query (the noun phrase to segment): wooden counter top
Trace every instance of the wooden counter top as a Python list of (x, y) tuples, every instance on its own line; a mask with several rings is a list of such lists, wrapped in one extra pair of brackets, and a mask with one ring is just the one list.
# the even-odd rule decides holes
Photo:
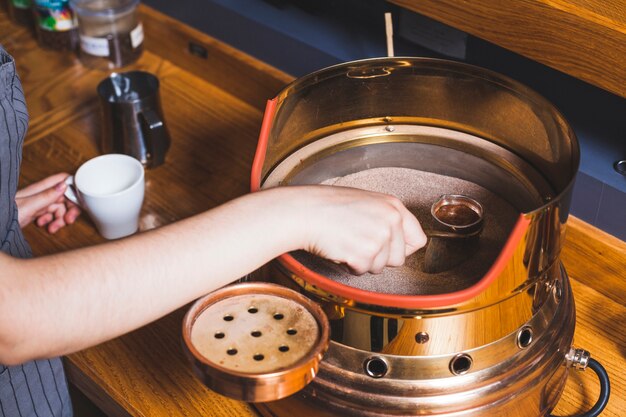
[[(261, 123), (263, 106), (290, 77), (233, 49), (147, 8), (142, 7), (148, 49), (134, 67), (154, 72), (161, 80), (161, 94), (166, 122), (173, 138), (166, 164), (146, 173), (146, 198), (142, 213), (141, 229), (146, 230), (181, 219), (225, 202), (248, 191), (250, 168)], [(181, 347), (181, 321), (186, 308), (182, 308), (149, 325), (106, 343), (68, 356), (65, 362), (69, 379), (109, 416), (257, 416), (255, 409), (247, 404), (226, 399), (206, 389), (193, 375)], [(74, 172), (82, 162), (98, 154), (96, 139), (99, 135), (100, 117), (94, 88), (107, 73), (83, 67), (73, 55), (39, 49), (29, 32), (8, 22), (6, 15), (0, 16), (0, 41), (15, 58), (24, 87), (32, 120), (24, 148), (22, 184), (27, 184), (59, 171)], [(623, 371), (626, 353), (626, 244), (573, 218), (563, 256), (564, 263), (572, 280), (577, 307), (578, 321), (575, 338), (576, 345), (587, 349), (606, 366), (612, 379), (613, 395), (603, 416), (619, 417), (626, 408), (626, 382)], [(77, 223), (52, 236), (33, 226), (26, 228), (26, 235), (37, 256), (99, 243), (103, 241), (85, 215)], [(587, 410), (598, 394), (597, 380), (591, 372), (572, 374), (556, 411), (559, 416)], [(189, 41), (207, 49), (207, 59), (188, 53)]]
[(469, 1), (449, 0), (388, 0), (391, 2), (439, 21), (513, 51), (620, 96), (626, 97), (626, 2), (622, 0), (516, 0), (512, 1), (492, 0)]

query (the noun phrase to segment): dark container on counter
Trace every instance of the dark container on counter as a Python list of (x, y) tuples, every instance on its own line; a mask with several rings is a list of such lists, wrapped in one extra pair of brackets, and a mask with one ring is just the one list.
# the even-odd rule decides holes
[(41, 46), (48, 48), (60, 50), (75, 50), (78, 45), (78, 30), (76, 18), (69, 4), (69, 0), (34, 0), (34, 8), (35, 26), (39, 42)]
[(138, 0), (70, 0), (70, 5), (75, 12), (79, 22), (80, 48), (81, 60), (90, 67), (103, 68), (119, 68), (132, 63), (140, 57), (143, 49), (143, 27), (139, 19), (137, 11)]
[(20, 24), (30, 26), (33, 24), (32, 1), (30, 0), (8, 0), (8, 9), (9, 15), (11, 19)]

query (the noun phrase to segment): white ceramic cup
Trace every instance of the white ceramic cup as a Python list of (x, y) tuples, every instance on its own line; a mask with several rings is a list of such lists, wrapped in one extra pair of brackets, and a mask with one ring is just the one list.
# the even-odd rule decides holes
[(121, 154), (106, 154), (89, 160), (79, 167), (74, 176), (70, 176), (66, 181), (68, 185), (65, 195), (68, 199), (78, 205), (86, 211), (95, 224), (100, 234), (107, 239), (118, 239), (135, 233), (138, 229), (140, 212), (144, 197), (144, 170), (142, 164), (136, 159), (130, 156)]

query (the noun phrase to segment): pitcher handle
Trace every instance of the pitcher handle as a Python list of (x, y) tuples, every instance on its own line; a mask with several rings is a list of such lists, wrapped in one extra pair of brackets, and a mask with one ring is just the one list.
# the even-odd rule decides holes
[(168, 133), (162, 120), (158, 113), (152, 109), (146, 109), (138, 115), (142, 130), (146, 143), (146, 149), (148, 150), (147, 159), (147, 165), (151, 167), (155, 167), (165, 162), (165, 154), (170, 145), (170, 139)]

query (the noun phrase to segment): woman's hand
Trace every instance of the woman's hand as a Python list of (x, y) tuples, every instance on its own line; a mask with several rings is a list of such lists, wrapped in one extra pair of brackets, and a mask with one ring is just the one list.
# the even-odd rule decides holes
[(305, 227), (305, 234), (308, 238), (304, 245), (304, 249), (336, 262), (346, 263), (357, 275), (367, 272), (380, 273), (385, 266), (403, 266), (406, 257), (424, 246), (427, 239), (418, 221), (397, 198), (389, 195), (343, 187), (329, 186), (318, 186), (299, 191), (297, 199), (299, 204), (304, 204), (304, 208), (300, 209), (303, 216), (301, 220)]
[(67, 173), (59, 173), (46, 178), (17, 191), (16, 196), (16, 202), (18, 209), (18, 220), (21, 228), (33, 222), (40, 227), (46, 226), (49, 233), (53, 234), (63, 227), (68, 224), (72, 224), (80, 214), (81, 209), (64, 197), (66, 188), (65, 180), (69, 176)]

